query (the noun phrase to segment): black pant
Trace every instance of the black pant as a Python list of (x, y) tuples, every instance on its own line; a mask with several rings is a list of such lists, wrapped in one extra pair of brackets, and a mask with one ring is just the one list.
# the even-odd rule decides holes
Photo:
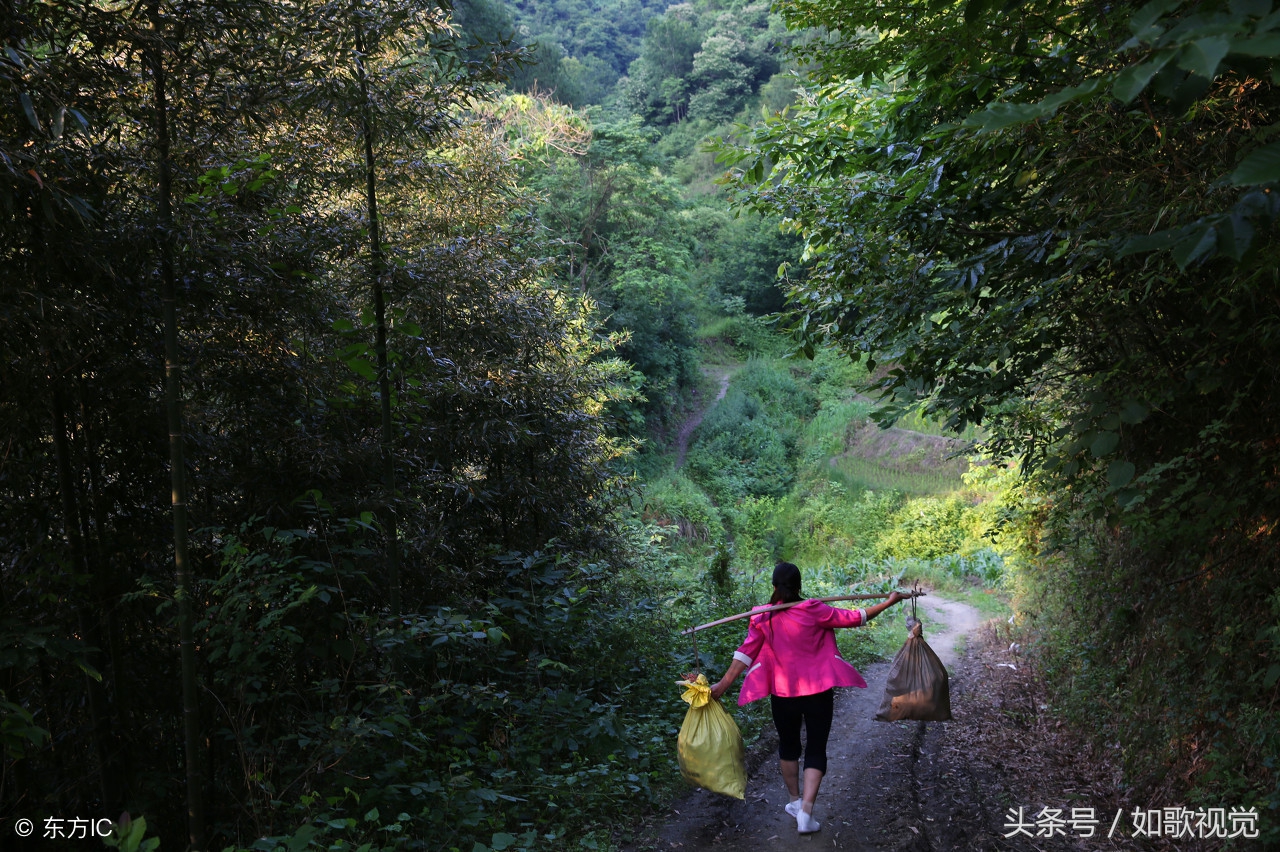
[(805, 769), (817, 769), (825, 774), (827, 767), (826, 747), (833, 721), (834, 707), (834, 693), (832, 689), (818, 694), (788, 698), (771, 696), (771, 710), (779, 738), (779, 755), (781, 760), (792, 761), (798, 760), (802, 754), (801, 727), (803, 722), (807, 735), (807, 741), (803, 748)]

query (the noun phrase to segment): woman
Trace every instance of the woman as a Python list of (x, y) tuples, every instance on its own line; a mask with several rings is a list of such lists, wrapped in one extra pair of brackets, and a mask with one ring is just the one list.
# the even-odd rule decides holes
[[(860, 610), (837, 609), (816, 600), (806, 600), (790, 608), (752, 616), (746, 638), (734, 655), (734, 660), (723, 678), (710, 689), (714, 699), (723, 695), (743, 671), (747, 672), (739, 697), (739, 705), (770, 695), (772, 714), (779, 737), (780, 770), (791, 800), (785, 810), (796, 818), (799, 834), (818, 832), (820, 825), (811, 814), (827, 764), (826, 747), (833, 719), (834, 686), (866, 687), (865, 681), (851, 665), (840, 657), (834, 638), (834, 628), (861, 626), (889, 607), (908, 597), (894, 590), (885, 602)], [(800, 601), (801, 576), (797, 565), (778, 561), (773, 573), (773, 594), (769, 605)], [(808, 734), (803, 751), (805, 760), (803, 794), (801, 799), (799, 768), (802, 723)]]

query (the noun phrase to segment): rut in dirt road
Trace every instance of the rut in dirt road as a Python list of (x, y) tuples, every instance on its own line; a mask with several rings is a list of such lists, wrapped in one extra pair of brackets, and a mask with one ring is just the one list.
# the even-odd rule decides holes
[[(749, 778), (744, 802), (694, 789), (677, 803), (661, 823), (648, 828), (645, 840), (630, 847), (634, 850), (712, 849), (733, 852), (767, 849), (844, 850), (939, 850), (920, 800), (919, 763), (926, 727), (948, 723), (877, 722), (873, 719), (883, 696), (888, 663), (878, 663), (861, 670), (869, 687), (837, 690), (835, 720), (828, 748), (829, 765), (813, 815), (823, 824), (820, 833), (799, 836), (794, 819), (782, 810), (788, 799), (777, 769), (776, 737), (770, 729), (748, 758)], [(957, 660), (956, 646), (984, 621), (976, 609), (965, 604), (929, 596), (918, 603), (926, 642), (952, 671)], [(902, 609), (888, 617), (905, 638)]]

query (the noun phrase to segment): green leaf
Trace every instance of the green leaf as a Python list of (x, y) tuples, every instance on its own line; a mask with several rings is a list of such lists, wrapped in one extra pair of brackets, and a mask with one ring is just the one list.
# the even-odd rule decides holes
[(963, 122), (964, 126), (980, 128), (980, 132), (988, 132), (1054, 115), (1060, 107), (1071, 101), (1093, 94), (1101, 88), (1103, 80), (1095, 79), (1079, 85), (1066, 88), (1034, 103), (1018, 103), (996, 102), (988, 104), (986, 108), (970, 116)]
[(495, 850), (503, 850), (515, 844), (518, 840), (515, 836), (505, 833), (496, 833), (492, 836), (490, 845)]
[(22, 107), (28, 121), (34, 129), (40, 132), (44, 132), (34, 109), (33, 103), (28, 93), (24, 92), (19, 95)]
[(1112, 85), (1112, 93), (1121, 103), (1128, 104), (1142, 92), (1158, 72), (1163, 69), (1174, 55), (1172, 51), (1163, 51), (1151, 59), (1128, 67), (1119, 73)]
[(1246, 39), (1241, 39), (1231, 42), (1230, 54), (1254, 57), (1273, 57), (1280, 54), (1280, 34), (1273, 34)]
[(1149, 415), (1149, 409), (1140, 402), (1133, 400), (1127, 400), (1123, 405), (1120, 411), (1119, 415), (1122, 422), (1128, 424), (1134, 424), (1142, 422)]
[(1115, 432), (1105, 431), (1099, 433), (1090, 446), (1090, 451), (1094, 457), (1100, 458), (1109, 454), (1118, 446), (1120, 439), (1119, 434)]
[(1134, 14), (1130, 21), (1130, 30), (1136, 34), (1141, 34), (1165, 14), (1181, 5), (1182, 0), (1153, 0)]
[(1152, 251), (1159, 251), (1171, 248), (1177, 241), (1181, 231), (1173, 230), (1168, 230), (1149, 235), (1129, 238), (1118, 253), (1120, 257)]
[(966, 25), (972, 25), (976, 24), (987, 10), (989, 4), (989, 0), (970, 0), (965, 4), (964, 15), (964, 21)]
[(1254, 151), (1245, 158), (1231, 175), (1230, 180), (1234, 185), (1248, 185), (1266, 183), (1280, 180), (1280, 142), (1275, 142)]
[(1263, 680), (1263, 685), (1264, 689), (1270, 689), (1280, 678), (1280, 664), (1276, 664), (1269, 667)]
[(1251, 247), (1255, 233), (1255, 229), (1243, 211), (1235, 210), (1230, 217), (1219, 221), (1218, 228), (1218, 252), (1239, 261)]
[(371, 380), (375, 380), (377, 376), (376, 372), (372, 364), (364, 358), (354, 358), (346, 361), (347, 366), (362, 377)]
[(1272, 0), (1229, 0), (1228, 7), (1233, 15), (1240, 16), (1264, 17), (1272, 11)]
[(1213, 79), (1222, 60), (1230, 50), (1231, 42), (1226, 36), (1216, 35), (1203, 38), (1184, 46), (1179, 55), (1178, 66), (1208, 80)]
[(1115, 495), (1115, 501), (1119, 507), (1124, 508), (1134, 504), (1144, 502), (1141, 491), (1129, 488), (1121, 488)]
[(1122, 460), (1113, 461), (1109, 466), (1107, 476), (1109, 485), (1113, 489), (1118, 489), (1128, 484), (1133, 478), (1136, 470), (1135, 465), (1131, 462)]
[(376, 807), (372, 808), (364, 814), (364, 821), (369, 822), (375, 822), (379, 820), (380, 816), (379, 810)]
[(976, 114), (965, 121), (965, 126), (978, 126), (984, 133), (1035, 120), (1045, 115), (1047, 111), (1039, 104), (1013, 104), (1001, 102), (990, 103), (981, 113)]
[(1095, 93), (1101, 89), (1104, 81), (1102, 78), (1095, 78), (1079, 85), (1065, 88), (1058, 92), (1043, 99), (1042, 104), (1054, 111), (1069, 102)]
[(1171, 253), (1173, 259), (1180, 269), (1185, 269), (1189, 264), (1208, 253), (1216, 246), (1217, 238), (1216, 228), (1201, 222), (1199, 226), (1189, 228), (1184, 236), (1174, 247)]

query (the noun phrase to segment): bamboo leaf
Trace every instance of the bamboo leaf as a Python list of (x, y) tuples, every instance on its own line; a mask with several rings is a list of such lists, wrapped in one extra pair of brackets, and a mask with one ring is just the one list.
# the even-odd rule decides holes
[(39, 132), (43, 132), (43, 128), (35, 111), (33, 102), (29, 94), (25, 92), (21, 92), (19, 97), (24, 112), (30, 125)]

